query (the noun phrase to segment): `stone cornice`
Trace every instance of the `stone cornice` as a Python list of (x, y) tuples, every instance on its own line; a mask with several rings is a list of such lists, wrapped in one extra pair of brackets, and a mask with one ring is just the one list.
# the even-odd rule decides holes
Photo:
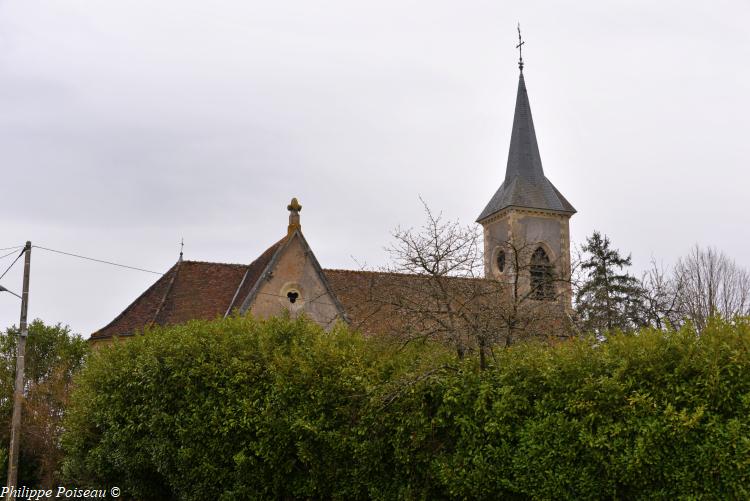
[(510, 206), (478, 222), (484, 226), (505, 218), (511, 213), (539, 216), (557, 219), (569, 219), (573, 214), (567, 212), (533, 208)]

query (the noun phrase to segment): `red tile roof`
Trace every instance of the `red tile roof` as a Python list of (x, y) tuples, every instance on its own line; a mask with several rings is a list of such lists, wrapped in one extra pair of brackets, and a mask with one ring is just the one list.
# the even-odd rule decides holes
[[(427, 312), (435, 306), (436, 281), (425, 275), (355, 270), (326, 269), (324, 272), (334, 293), (342, 304), (352, 327), (366, 334), (392, 334), (400, 337), (409, 336), (410, 331), (417, 329), (427, 330), (426, 319), (416, 312), (422, 311)], [(451, 277), (445, 277), (440, 281), (451, 301), (467, 300), (480, 289), (490, 283), (482, 279)], [(442, 314), (438, 313), (431, 315), (436, 318)]]
[[(215, 319), (239, 308), (278, 250), (287, 241), (285, 237), (269, 248), (257, 259), (249, 265), (185, 261), (176, 264), (108, 325), (91, 335), (92, 340), (131, 335), (152, 324), (165, 325), (181, 324), (193, 319)], [(410, 314), (414, 307), (435, 302), (430, 300), (430, 290), (436, 286), (425, 276), (380, 272), (326, 269), (323, 273), (333, 293), (341, 304), (352, 327), (365, 333), (408, 335), (412, 329), (426, 330), (430, 327)], [(460, 303), (464, 297), (471, 297), (472, 291), (485, 280), (452, 278), (445, 282), (450, 296)]]
[(92, 340), (135, 334), (151, 324), (166, 325), (180, 324), (193, 319), (213, 319), (222, 316), (241, 305), (242, 300), (257, 281), (277, 250), (286, 241), (285, 237), (269, 248), (257, 259), (249, 265), (186, 261), (178, 262), (140, 296), (109, 324), (91, 335)]

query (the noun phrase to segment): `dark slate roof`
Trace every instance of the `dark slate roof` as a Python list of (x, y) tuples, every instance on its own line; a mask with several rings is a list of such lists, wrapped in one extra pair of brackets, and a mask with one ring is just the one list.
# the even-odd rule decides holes
[(573, 214), (577, 211), (571, 205), (544, 175), (527, 92), (523, 74), (520, 73), (512, 133), (505, 178), (502, 184), (480, 215), (476, 221), (481, 221), (507, 207), (518, 207), (551, 210)]
[(91, 335), (91, 339), (95, 340), (117, 336), (128, 336), (144, 330), (148, 325), (172, 325), (184, 323), (193, 319), (212, 319), (223, 316), (239, 306), (247, 293), (257, 281), (275, 253), (287, 239), (284, 237), (269, 248), (249, 265), (188, 261), (180, 261), (171, 268), (109, 324)]

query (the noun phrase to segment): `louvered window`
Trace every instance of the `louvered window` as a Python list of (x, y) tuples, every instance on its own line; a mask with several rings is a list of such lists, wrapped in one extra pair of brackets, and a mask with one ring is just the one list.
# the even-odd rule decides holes
[(534, 252), (531, 258), (530, 265), (530, 275), (531, 297), (540, 300), (549, 300), (555, 298), (553, 275), (553, 268), (550, 262), (548, 255), (542, 247), (538, 247)]

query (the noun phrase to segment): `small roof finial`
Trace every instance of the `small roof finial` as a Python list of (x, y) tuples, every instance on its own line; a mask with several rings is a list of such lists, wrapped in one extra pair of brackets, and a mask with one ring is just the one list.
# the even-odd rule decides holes
[(302, 207), (296, 198), (292, 198), (291, 202), (287, 208), (290, 213), (289, 218), (288, 235), (292, 235), (296, 230), (301, 230), (300, 216), (299, 213), (301, 211)]
[(291, 201), (287, 208), (290, 212), (294, 211), (296, 212), (300, 212), (302, 208), (302, 207), (299, 203), (296, 197), (291, 199)]
[(520, 21), (517, 26), (518, 36), (519, 43), (515, 46), (519, 51), (519, 69), (522, 73), (524, 65), (522, 55), (522, 47), (525, 43), (522, 39), (521, 35), (520, 26)]
[(179, 262), (182, 262), (183, 260), (184, 239), (184, 238), (181, 237), (180, 248), (179, 258)]

